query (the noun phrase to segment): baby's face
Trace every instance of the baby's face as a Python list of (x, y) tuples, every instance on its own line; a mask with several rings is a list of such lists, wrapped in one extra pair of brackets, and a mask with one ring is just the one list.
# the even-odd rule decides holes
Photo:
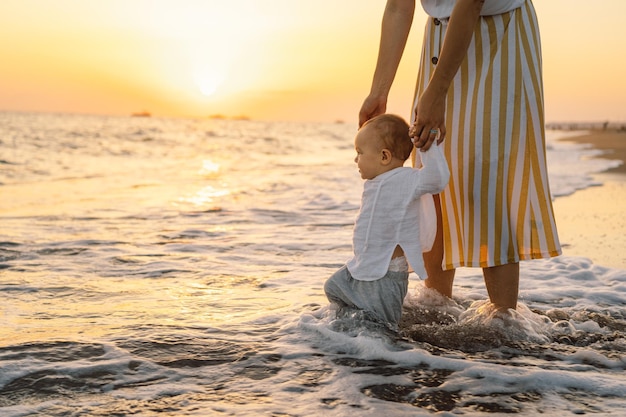
[(384, 165), (382, 165), (383, 150), (379, 139), (377, 138), (375, 129), (372, 129), (368, 126), (364, 126), (357, 134), (355, 140), (355, 149), (357, 154), (354, 161), (356, 162), (362, 179), (372, 179), (384, 172)]

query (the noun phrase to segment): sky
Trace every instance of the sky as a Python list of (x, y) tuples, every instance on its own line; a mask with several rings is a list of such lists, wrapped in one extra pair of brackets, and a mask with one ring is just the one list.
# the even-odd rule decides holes
[[(156, 116), (203, 117), (218, 115), (266, 120), (356, 122), (358, 110), (368, 92), (376, 60), (384, 0), (0, 0), (0, 111), (33, 111), (125, 115), (146, 110)], [(535, 0), (542, 37), (546, 115), (547, 122), (598, 121), (626, 122), (626, 0)], [(389, 98), (388, 111), (409, 117), (421, 46), (425, 15), (418, 3), (410, 38)]]

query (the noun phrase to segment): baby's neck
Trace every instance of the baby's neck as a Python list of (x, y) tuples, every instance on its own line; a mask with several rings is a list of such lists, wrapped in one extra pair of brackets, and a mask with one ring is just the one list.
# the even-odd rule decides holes
[(404, 161), (397, 159), (394, 158), (393, 160), (386, 168), (383, 172), (388, 172), (393, 170), (397, 168), (400, 168), (404, 166)]
[(383, 171), (380, 172), (374, 177), (372, 179), (376, 178), (393, 170), (399, 168), (400, 168), (404, 165), (393, 165), (395, 166), (390, 166), (386, 167)]

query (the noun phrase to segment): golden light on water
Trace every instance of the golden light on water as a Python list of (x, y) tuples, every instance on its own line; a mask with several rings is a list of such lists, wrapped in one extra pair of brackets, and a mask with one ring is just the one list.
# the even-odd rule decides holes
[(215, 184), (215, 179), (219, 178), (221, 166), (220, 164), (209, 159), (206, 159), (201, 161), (201, 165), (196, 174), (211, 184), (207, 184), (194, 191), (186, 189), (183, 196), (178, 195), (176, 200), (184, 205), (190, 204), (198, 208), (215, 210), (219, 209), (218, 200), (231, 194), (231, 192), (227, 185), (222, 182)]
[(204, 160), (202, 164), (202, 168), (200, 169), (198, 173), (203, 176), (210, 176), (214, 175), (218, 173), (220, 169), (220, 165), (210, 160)]
[(213, 204), (215, 203), (216, 199), (229, 195), (230, 191), (226, 189), (217, 189), (212, 186), (208, 185), (198, 191), (194, 194), (188, 197), (182, 197), (180, 200), (183, 202), (190, 203), (198, 207)]

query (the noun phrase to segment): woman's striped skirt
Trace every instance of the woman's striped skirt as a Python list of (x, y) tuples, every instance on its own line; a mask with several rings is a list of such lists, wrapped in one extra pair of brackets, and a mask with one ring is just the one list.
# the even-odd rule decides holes
[[(445, 152), (451, 171), (450, 183), (441, 196), (444, 245), (443, 269), (461, 267), (488, 267), (512, 263), (527, 259), (552, 257), (561, 253), (554, 217), (548, 181), (546, 161), (540, 38), (534, 9), (530, 0), (524, 6), (502, 15), (480, 17), (468, 53), (451, 86), (447, 99)], [(416, 101), (426, 86), (435, 67), (447, 26), (447, 21), (430, 18), (427, 23), (416, 92)]]

